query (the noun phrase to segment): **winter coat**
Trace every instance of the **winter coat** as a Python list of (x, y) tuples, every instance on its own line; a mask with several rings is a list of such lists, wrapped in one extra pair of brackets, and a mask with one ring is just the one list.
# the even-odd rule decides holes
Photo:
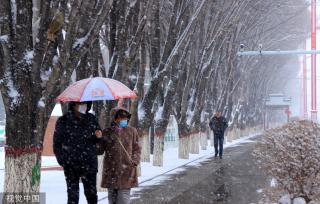
[(68, 113), (58, 119), (56, 125), (54, 136), (53, 149), (57, 159), (58, 163), (65, 168), (71, 167), (75, 169), (79, 168), (83, 171), (93, 171), (97, 172), (97, 149), (96, 145), (99, 140), (95, 135), (95, 131), (100, 129), (99, 125), (94, 115), (88, 113), (84, 115), (81, 115), (81, 118), (77, 118), (75, 114), (71, 110)]
[(225, 118), (222, 116), (219, 118), (215, 116), (210, 120), (210, 121), (209, 125), (211, 130), (215, 133), (213, 134), (220, 135), (224, 135), (224, 133), (226, 129), (228, 126), (228, 124)]
[[(140, 162), (141, 149), (139, 145), (139, 138), (137, 130), (135, 128), (128, 126), (124, 128), (120, 128), (113, 122), (110, 127), (103, 131), (103, 138), (102, 142), (98, 146), (98, 153), (101, 154), (105, 153), (103, 164), (103, 169), (101, 187), (106, 188), (122, 189), (126, 189), (138, 186), (137, 166)], [(111, 120), (114, 121), (115, 114), (120, 110), (124, 110), (126, 109), (116, 108), (111, 111)]]

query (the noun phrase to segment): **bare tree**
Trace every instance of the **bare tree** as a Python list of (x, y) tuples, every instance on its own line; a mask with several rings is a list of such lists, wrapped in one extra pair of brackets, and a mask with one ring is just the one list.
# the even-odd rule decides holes
[[(95, 40), (105, 19), (109, 12), (112, 2), (111, 0), (93, 2), (85, 1), (3, 1), (0, 6), (1, 23), (0, 28), (1, 41), (0, 58), (1, 89), (6, 109), (6, 130), (7, 142), (5, 164), (5, 192), (39, 192), (41, 153), (45, 128), (54, 106), (54, 100), (61, 90), (68, 85), (73, 70), (79, 65), (78, 63), (88, 52)], [(79, 16), (87, 16), (87, 24), (81, 24)]]

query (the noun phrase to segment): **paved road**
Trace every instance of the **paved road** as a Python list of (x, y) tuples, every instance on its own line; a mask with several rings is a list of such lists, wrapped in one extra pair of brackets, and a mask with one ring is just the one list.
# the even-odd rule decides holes
[(257, 190), (263, 188), (267, 183), (267, 178), (258, 168), (253, 161), (254, 159), (251, 154), (255, 143), (247, 143), (240, 146), (227, 149), (223, 159), (213, 158), (205, 162), (201, 163), (201, 166), (193, 167), (187, 167), (186, 171), (181, 172), (175, 175), (169, 176), (170, 179), (164, 182), (159, 185), (145, 188), (132, 196), (137, 198), (132, 201), (132, 203), (137, 204), (155, 204), (159, 203), (180, 204), (244, 204), (257, 203), (261, 197)]

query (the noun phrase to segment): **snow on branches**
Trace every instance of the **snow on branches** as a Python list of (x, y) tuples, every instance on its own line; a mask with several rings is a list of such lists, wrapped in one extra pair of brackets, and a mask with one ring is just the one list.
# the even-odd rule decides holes
[(300, 197), (304, 198), (308, 203), (312, 200), (316, 201), (320, 200), (320, 136), (320, 128), (317, 124), (305, 120), (303, 121), (295, 121), (278, 128), (267, 131), (261, 142), (257, 144), (254, 154), (257, 159), (258, 164), (271, 176), (276, 179), (278, 191), (280, 189), (289, 194), (292, 199)]

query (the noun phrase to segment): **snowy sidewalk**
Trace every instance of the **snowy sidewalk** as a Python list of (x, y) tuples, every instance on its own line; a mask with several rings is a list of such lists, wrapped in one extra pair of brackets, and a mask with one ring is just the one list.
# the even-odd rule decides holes
[[(160, 183), (165, 180), (167, 175), (173, 174), (184, 170), (184, 167), (189, 166), (197, 166), (203, 161), (213, 156), (214, 152), (214, 148), (208, 145), (207, 150), (200, 150), (200, 154), (190, 154), (189, 160), (182, 159), (178, 159), (178, 148), (169, 149), (164, 151), (164, 163), (163, 167), (158, 167), (152, 166), (152, 156), (150, 163), (141, 163), (141, 171), (142, 175), (139, 179), (140, 187), (134, 190), (136, 192), (147, 186), (151, 186)], [(41, 192), (46, 192), (46, 198), (47, 204), (65, 203), (67, 197), (65, 180), (63, 171), (41, 171)], [(55, 157), (42, 157), (42, 167), (58, 167)], [(236, 146), (242, 143), (253, 142), (249, 139), (257, 135), (252, 135), (250, 136), (241, 138), (225, 145), (226, 148)], [(98, 194), (99, 200), (104, 200), (99, 203), (106, 203), (107, 193), (105, 192), (99, 192)], [(4, 174), (4, 170), (0, 170), (0, 192), (4, 191), (3, 190)], [(80, 198), (80, 204), (85, 204), (86, 202), (83, 192), (83, 188), (80, 184), (80, 189), (81, 193)], [(0, 169), (4, 169), (4, 152), (0, 152)]]
[[(189, 158), (188, 160), (184, 159), (178, 159), (178, 148), (174, 148), (165, 150), (164, 155), (164, 160), (163, 167), (158, 167), (152, 166), (152, 156), (150, 163), (142, 163), (141, 168), (141, 172), (142, 176), (139, 179), (139, 188), (133, 189), (133, 193), (136, 193), (140, 191), (144, 188), (150, 186), (156, 185), (166, 181), (169, 176), (176, 173), (184, 171), (187, 167), (200, 165), (200, 163), (209, 159), (214, 155), (214, 148), (208, 144), (207, 150), (200, 150), (199, 154), (190, 154)], [(235, 140), (233, 142), (225, 144), (224, 148), (234, 147), (244, 143), (254, 142), (250, 139), (260, 134), (255, 134)], [(100, 203), (105, 203), (105, 200), (107, 200), (107, 196), (101, 197), (99, 196)]]
[[(261, 195), (257, 190), (265, 186), (267, 182), (266, 176), (262, 173), (254, 162), (252, 154), (255, 144), (248, 140), (248, 142), (231, 148), (226, 149), (223, 159), (215, 158), (212, 156), (202, 159), (196, 161), (177, 169), (175, 173), (171, 175), (166, 175), (161, 183), (146, 187), (142, 185), (132, 193), (132, 204), (163, 204), (161, 203), (174, 204), (180, 203), (187, 204), (203, 203), (222, 204), (243, 204), (256, 203), (261, 199)], [(254, 142), (260, 139), (260, 136), (250, 139)]]

